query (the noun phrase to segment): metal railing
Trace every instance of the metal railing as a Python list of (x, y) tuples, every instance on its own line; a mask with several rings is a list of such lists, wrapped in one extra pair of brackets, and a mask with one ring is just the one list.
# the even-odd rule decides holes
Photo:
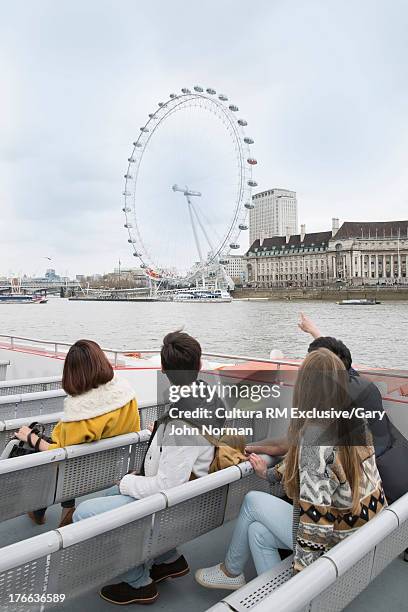
[[(25, 345), (18, 345), (18, 341), (27, 342), (37, 345), (45, 345), (52, 348), (51, 352), (55, 355), (60, 355), (59, 348), (70, 348), (73, 343), (65, 341), (53, 341), (19, 336), (0, 334), (0, 349), (8, 348), (12, 350), (25, 349), (30, 348)], [(300, 367), (300, 361), (295, 359), (271, 359), (260, 357), (203, 351), (202, 356), (209, 357), (218, 359), (251, 362), (267, 363), (276, 365), (278, 370), (282, 367)], [(148, 355), (155, 355), (160, 353), (160, 349), (121, 349), (101, 347), (104, 352), (113, 356), (112, 362), (115, 367), (119, 364), (119, 357), (126, 357), (127, 355), (138, 354), (141, 356)], [(404, 371), (397, 373), (391, 372), (388, 370), (380, 370), (372, 369), (370, 370), (366, 369), (359, 369), (359, 373), (371, 376), (375, 375), (380, 377), (408, 379), (408, 372)], [(4, 337), (8, 342), (9, 346), (2, 346), (1, 341)]]

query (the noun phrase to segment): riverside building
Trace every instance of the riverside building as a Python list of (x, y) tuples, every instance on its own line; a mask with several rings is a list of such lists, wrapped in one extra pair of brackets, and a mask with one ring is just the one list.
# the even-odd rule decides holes
[(302, 224), (300, 234), (271, 237), (254, 241), (246, 254), (248, 283), (261, 287), (318, 287), (343, 284), (360, 286), (365, 285), (408, 285), (408, 221), (366, 222), (344, 222), (340, 228), (338, 219), (332, 219), (332, 231), (308, 233)]
[(246, 277), (246, 258), (242, 255), (233, 255), (229, 254), (225, 259), (224, 267), (227, 274), (233, 281), (237, 285), (242, 284)]
[(252, 198), (252, 202), (255, 208), (250, 209), (249, 218), (249, 233), (250, 245), (256, 240), (261, 240), (276, 236), (282, 236), (287, 233), (292, 234), (296, 234), (298, 230), (298, 214), (296, 192), (284, 189), (279, 189), (275, 188), (255, 194)]

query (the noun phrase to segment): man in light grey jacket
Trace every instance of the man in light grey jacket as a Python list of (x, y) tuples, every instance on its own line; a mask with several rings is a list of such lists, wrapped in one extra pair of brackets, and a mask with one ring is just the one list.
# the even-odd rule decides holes
[[(90, 499), (80, 504), (72, 517), (74, 522), (114, 509), (164, 490), (187, 482), (191, 479), (206, 475), (214, 458), (214, 446), (202, 436), (194, 433), (190, 422), (191, 433), (186, 432), (186, 422), (182, 420), (184, 403), (182, 399), (171, 406), (172, 419), (167, 414), (156, 422), (151, 435), (142, 470), (142, 475), (128, 474), (122, 478), (118, 487), (113, 487), (107, 491), (103, 497)], [(173, 549), (152, 562), (133, 568), (121, 577), (122, 582), (103, 587), (99, 595), (107, 601), (121, 605), (133, 603), (138, 604), (152, 603), (160, 596), (155, 584), (167, 578), (183, 576), (189, 572), (188, 562)], [(201, 347), (197, 340), (182, 332), (174, 332), (165, 336), (161, 352), (162, 371), (166, 374), (171, 383), (177, 385), (191, 385), (196, 382), (201, 366)], [(216, 408), (220, 401), (217, 395), (211, 403), (200, 397), (188, 399), (188, 408), (193, 409), (205, 403), (206, 407)], [(180, 435), (172, 433), (176, 427), (183, 428), (184, 433)]]

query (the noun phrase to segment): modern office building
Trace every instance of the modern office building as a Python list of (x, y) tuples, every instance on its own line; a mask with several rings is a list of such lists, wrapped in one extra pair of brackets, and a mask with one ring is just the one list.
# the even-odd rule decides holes
[(229, 255), (225, 259), (225, 263), (223, 263), (226, 272), (229, 277), (233, 280), (235, 284), (240, 284), (244, 282), (246, 274), (246, 261), (245, 256), (239, 255)]
[(283, 189), (277, 189), (275, 188), (253, 195), (252, 200), (254, 208), (250, 210), (249, 219), (249, 230), (250, 244), (257, 240), (279, 236), (296, 235), (298, 226), (298, 216), (296, 192)]

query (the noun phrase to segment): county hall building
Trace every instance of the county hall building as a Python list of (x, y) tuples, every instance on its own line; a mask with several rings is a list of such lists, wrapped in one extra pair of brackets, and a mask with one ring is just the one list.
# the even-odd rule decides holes
[(300, 234), (272, 237), (254, 241), (246, 254), (247, 278), (249, 284), (260, 287), (315, 287), (338, 284), (361, 285), (408, 284), (407, 272), (408, 266), (408, 221), (364, 222), (345, 222), (339, 227), (339, 219), (333, 219), (331, 231), (307, 233), (303, 224)]

